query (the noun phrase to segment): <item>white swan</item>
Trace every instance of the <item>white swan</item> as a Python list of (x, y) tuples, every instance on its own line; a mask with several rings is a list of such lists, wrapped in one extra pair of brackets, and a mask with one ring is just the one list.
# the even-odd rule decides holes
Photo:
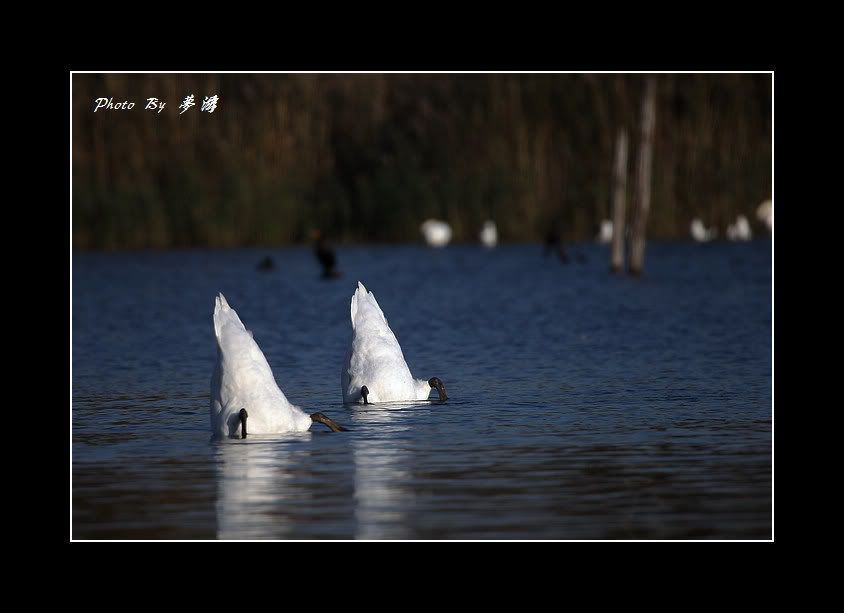
[(450, 242), (452, 235), (452, 230), (450, 225), (446, 222), (433, 219), (429, 219), (421, 224), (420, 229), (427, 243), (434, 247), (444, 247)]
[(597, 239), (599, 243), (606, 244), (612, 242), (613, 228), (613, 220), (604, 219), (601, 223)]
[(399, 344), (373, 294), (367, 290), (360, 281), (352, 298), (350, 310), (352, 327), (352, 340), (341, 375), (341, 384), (344, 402), (369, 403), (415, 400), (426, 400), (429, 396), (432, 388), (437, 390), (441, 402), (448, 399), (440, 378), (417, 379), (412, 376)]
[(709, 229), (705, 228), (703, 222), (698, 218), (694, 218), (690, 225), (690, 232), (694, 240), (698, 242), (707, 242), (717, 237), (717, 228), (713, 227)]
[(757, 219), (763, 222), (767, 227), (770, 231), (772, 227), (772, 217), (773, 213), (771, 200), (765, 200), (757, 207), (756, 212)]
[(309, 415), (288, 401), (276, 382), (265, 356), (234, 310), (229, 305), (221, 292), (216, 298), (213, 318), (217, 347), (217, 360), (211, 383), (210, 419), (212, 432), (215, 437), (238, 436), (245, 439), (248, 433), (278, 433), (307, 431), (313, 422), (323, 423), (334, 431), (344, 430), (320, 412)]
[(743, 215), (738, 215), (735, 224), (730, 224), (727, 229), (727, 237), (732, 240), (746, 241), (752, 239), (752, 232), (747, 218)]
[(498, 241), (498, 236), (496, 224), (490, 220), (484, 221), (484, 223), (479, 236), (481, 242), (485, 247), (490, 248), (495, 247)]

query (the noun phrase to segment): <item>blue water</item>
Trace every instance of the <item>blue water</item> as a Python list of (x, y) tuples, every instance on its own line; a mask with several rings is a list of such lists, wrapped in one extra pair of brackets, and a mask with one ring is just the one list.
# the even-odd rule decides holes
[[(607, 249), (593, 244), (570, 245), (571, 264), (543, 257), (541, 245), (504, 245), (490, 251), (474, 246), (359, 246), (338, 248), (339, 280), (321, 280), (317, 261), (307, 248), (72, 254), (72, 537), (79, 539), (772, 539), (772, 269), (770, 239), (745, 243), (648, 243), (643, 278), (609, 275)], [(222, 291), (254, 334), (288, 399), (310, 412), (321, 411), (351, 430), (335, 434), (317, 424), (308, 433), (211, 442), (208, 411), (210, 380), (216, 356), (211, 317), (217, 291)], [(396, 410), (343, 406), (339, 375), (350, 337), (349, 301), (359, 278), (377, 296), (415, 377), (441, 377), (450, 400), (413, 403)], [(274, 258), (276, 270), (258, 273), (255, 265), (267, 253)]]

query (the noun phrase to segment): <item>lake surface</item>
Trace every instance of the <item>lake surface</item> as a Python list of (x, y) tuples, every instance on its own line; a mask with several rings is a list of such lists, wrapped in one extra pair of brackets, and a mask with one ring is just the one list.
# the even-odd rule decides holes
[[(504, 245), (492, 250), (456, 245), (438, 250), (419, 245), (338, 247), (340, 279), (323, 281), (310, 248), (72, 254), (72, 539), (772, 539), (772, 268), (770, 239), (741, 243), (648, 243), (643, 278), (609, 275), (607, 248), (593, 244), (569, 245), (570, 264), (543, 257), (542, 245)], [(216, 354), (212, 322), (214, 295), (221, 290), (260, 344), (287, 399), (310, 412), (322, 411), (351, 430), (337, 434), (316, 423), (308, 433), (210, 441), (209, 390)], [(408, 403), (391, 409), (342, 405), (340, 373), (350, 337), (349, 301), (359, 279), (377, 296), (415, 377), (441, 377), (450, 400)], [(276, 270), (260, 273), (255, 266), (267, 254), (274, 258)]]

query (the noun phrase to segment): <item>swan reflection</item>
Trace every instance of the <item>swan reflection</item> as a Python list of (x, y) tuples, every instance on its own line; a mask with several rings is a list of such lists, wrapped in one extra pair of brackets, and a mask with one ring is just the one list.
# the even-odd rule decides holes
[(420, 410), (418, 403), (389, 403), (390, 407), (379, 405), (370, 409), (364, 406), (357, 406), (353, 420), (357, 430), (366, 425), (367, 435), (355, 437), (352, 444), (355, 467), (354, 485), (356, 532), (356, 539), (409, 539), (413, 533), (411, 522), (415, 499), (410, 481), (412, 477), (412, 452), (408, 449), (409, 411)]
[(299, 466), (307, 466), (310, 454), (308, 446), (298, 447), (297, 442), (310, 443), (311, 433), (301, 433), (281, 436), (264, 436), (251, 435), (245, 440), (225, 440), (214, 443), (217, 462), (217, 538), (231, 540), (254, 539), (277, 539), (290, 538), (296, 523), (291, 511), (309, 505), (310, 493), (298, 483), (292, 472)]

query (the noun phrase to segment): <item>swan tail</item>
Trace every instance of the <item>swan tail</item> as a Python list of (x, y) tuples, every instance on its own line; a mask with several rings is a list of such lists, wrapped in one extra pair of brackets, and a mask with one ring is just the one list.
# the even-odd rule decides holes
[(355, 326), (356, 318), (358, 310), (359, 305), (359, 301), (361, 298), (366, 296), (366, 289), (359, 280), (358, 285), (356, 290), (351, 299), (350, 308), (350, 314), (351, 322), (354, 329)]
[(228, 322), (234, 322), (245, 330), (245, 327), (237, 314), (229, 305), (226, 299), (222, 293), (218, 293), (215, 299), (215, 305), (213, 319), (216, 338), (220, 340), (223, 325)]
[(367, 306), (374, 307), (375, 311), (379, 314), (382, 320), (386, 323), (386, 318), (376, 300), (374, 295), (371, 291), (367, 291), (364, 285), (359, 280), (358, 286), (351, 300), (350, 313), (353, 330), (356, 326), (357, 317), (359, 312), (364, 315), (362, 310)]

